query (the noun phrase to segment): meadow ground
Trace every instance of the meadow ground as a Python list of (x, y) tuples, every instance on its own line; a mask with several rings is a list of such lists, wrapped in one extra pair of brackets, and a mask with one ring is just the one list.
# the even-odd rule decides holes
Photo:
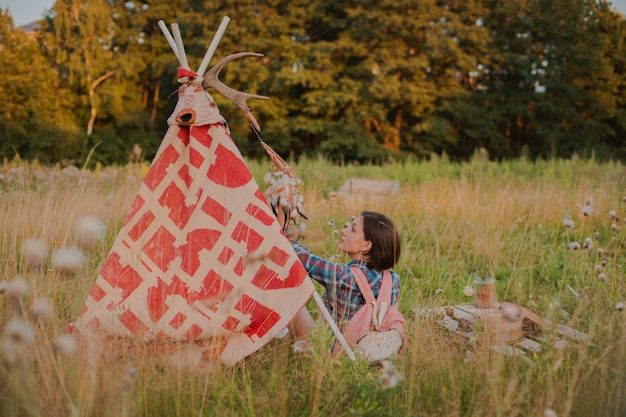
[[(0, 373), (0, 416), (553, 416), (626, 416), (626, 284), (624, 280), (626, 229), (626, 170), (622, 164), (580, 160), (490, 162), (478, 152), (471, 161), (459, 164), (438, 157), (425, 162), (335, 166), (322, 159), (304, 160), (293, 164), (304, 183), (301, 188), (309, 221), (304, 243), (322, 256), (339, 258), (336, 229), (364, 209), (384, 212), (397, 222), (404, 247), (397, 270), (403, 278), (399, 306), (407, 319), (409, 346), (403, 358), (392, 361), (393, 372), (344, 359), (334, 359), (326, 353), (333, 340), (330, 330), (322, 324), (315, 335), (312, 355), (299, 356), (293, 352), (290, 337), (275, 340), (233, 367), (201, 371), (175, 369), (152, 355), (124, 356), (104, 345), (93, 354), (61, 337), (64, 325), (76, 319), (147, 170), (145, 163), (85, 171), (73, 168), (43, 167), (33, 163), (5, 162), (0, 168), (0, 323), (3, 328)], [(540, 352), (517, 355), (497, 354), (481, 338), (471, 341), (448, 332), (425, 313), (436, 307), (473, 302), (463, 291), (478, 275), (495, 277), (498, 299), (527, 307), (546, 318), (587, 333), (587, 341), (562, 344), (554, 331), (545, 331)], [(331, 196), (350, 177), (399, 180), (401, 187), (396, 197), (344, 199)], [(88, 242), (77, 231), (77, 221), (87, 215), (102, 221), (104, 239)], [(262, 189), (266, 162), (249, 162), (252, 171)], [(80, 252), (66, 251), (62, 259), (57, 250), (80, 246)], [(311, 302), (308, 309), (317, 317), (317, 307)]]

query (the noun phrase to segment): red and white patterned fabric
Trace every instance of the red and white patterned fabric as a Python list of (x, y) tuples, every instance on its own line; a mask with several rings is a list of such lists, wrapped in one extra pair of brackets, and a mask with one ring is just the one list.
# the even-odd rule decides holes
[[(130, 337), (143, 341), (153, 341), (161, 344), (201, 346), (203, 358), (231, 365), (257, 350), (284, 328), (311, 296), (314, 287), (279, 225), (234, 142), (210, 95), (198, 87), (202, 79), (179, 79), (184, 84), (179, 91), (179, 101), (164, 139), (75, 325), (79, 331), (111, 336)], [(194, 117), (209, 112), (210, 125)]]

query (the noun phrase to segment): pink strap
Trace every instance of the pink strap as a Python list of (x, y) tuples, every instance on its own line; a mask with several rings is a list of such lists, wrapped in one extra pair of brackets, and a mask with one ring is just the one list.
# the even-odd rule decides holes
[(350, 266), (351, 270), (356, 280), (357, 284), (365, 299), (366, 303), (377, 301), (384, 301), (390, 304), (391, 300), (392, 280), (389, 271), (383, 271), (383, 276), (381, 286), (379, 291), (378, 300), (374, 296), (372, 290), (366, 278), (361, 269), (356, 266)]

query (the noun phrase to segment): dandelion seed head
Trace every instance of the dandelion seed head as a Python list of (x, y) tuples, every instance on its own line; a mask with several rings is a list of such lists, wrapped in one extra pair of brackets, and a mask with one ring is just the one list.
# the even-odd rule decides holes
[(12, 298), (18, 299), (25, 295), (28, 291), (28, 284), (21, 276), (16, 276), (15, 278), (7, 283), (7, 287), (6, 291), (8, 295)]
[(58, 268), (61, 272), (66, 273), (72, 273), (82, 265), (84, 261), (84, 256), (82, 252), (78, 249), (73, 247), (64, 247), (59, 249), (52, 254), (52, 262), (54, 266)]
[(337, 236), (339, 233), (340, 232), (336, 229), (332, 229), (334, 230), (332, 232), (333, 236)]
[(616, 211), (612, 210), (610, 211), (609, 212), (609, 218), (612, 218), (610, 219), (615, 220), (617, 217)]
[(331, 227), (334, 226), (334, 219), (332, 219), (327, 222), (327, 226)]
[(616, 231), (620, 230), (620, 226), (619, 226), (615, 223), (614, 222), (611, 226), (612, 231)]
[(605, 282), (606, 280), (606, 275), (602, 272), (598, 274), (598, 278), (602, 281), (600, 282)]
[(43, 240), (36, 238), (32, 238), (26, 240), (22, 243), (21, 250), (23, 256), (29, 266), (34, 269), (39, 269), (43, 265), (44, 261), (49, 249), (47, 244)]
[(92, 248), (97, 243), (103, 239), (106, 231), (106, 226), (102, 220), (94, 216), (83, 216), (78, 219), (75, 224), (75, 231), (78, 239), (82, 246), (86, 248)]
[(294, 342), (292, 346), (293, 351), (298, 354), (306, 354), (310, 352), (310, 343), (308, 340), (304, 339), (299, 339)]
[(54, 350), (63, 355), (70, 356), (75, 354), (78, 346), (76, 338), (70, 334), (64, 333), (59, 335), (56, 339), (54, 343)]
[(594, 270), (596, 273), (600, 273), (602, 270), (602, 266), (600, 265), (594, 265)]
[(396, 386), (400, 381), (404, 379), (403, 375), (396, 371), (392, 371), (390, 372), (385, 372), (379, 376), (379, 382), (383, 388), (392, 388)]
[(593, 237), (594, 235), (595, 240), (598, 240), (600, 235), (599, 232), (600, 231), (594, 230)]
[(602, 257), (604, 253), (604, 250), (602, 248), (598, 248), (596, 252), (598, 256), (598, 257)]
[(4, 330), (6, 337), (16, 343), (20, 343), (25, 345), (29, 345), (34, 342), (35, 336), (34, 330), (29, 322), (23, 319), (13, 318), (7, 322)]
[(502, 310), (503, 318), (509, 321), (516, 321), (520, 319), (522, 313), (520, 309), (515, 305), (513, 304), (506, 303), (502, 306)]
[(619, 312), (623, 312), (626, 307), (626, 305), (622, 302), (618, 302), (617, 304), (616, 302), (615, 309)]
[(28, 356), (28, 350), (24, 348), (24, 344), (16, 342), (9, 338), (6, 338), (2, 340), (4, 359), (7, 364), (12, 365), (20, 364), (24, 362)]
[(472, 286), (466, 285), (463, 289), (463, 294), (468, 297), (472, 297), (474, 294), (474, 290)]
[(52, 303), (46, 299), (42, 298), (37, 298), (33, 303), (31, 313), (34, 320), (44, 320), (51, 317), (54, 313), (54, 309)]
[(587, 249), (591, 249), (595, 246), (594, 245), (592, 238), (588, 237), (584, 240), (583, 244), (583, 248)]
[(543, 417), (558, 417), (557, 413), (552, 409), (550, 408), (548, 408), (544, 410)]
[(567, 245), (567, 249), (570, 250), (576, 250), (580, 249), (581, 245), (580, 242), (571, 242)]

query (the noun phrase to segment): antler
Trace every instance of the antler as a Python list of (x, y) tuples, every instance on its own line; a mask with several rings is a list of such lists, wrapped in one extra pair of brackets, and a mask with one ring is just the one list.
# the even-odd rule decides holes
[(260, 53), (246, 52), (240, 52), (228, 56), (222, 59), (204, 75), (203, 88), (213, 88), (224, 96), (229, 99), (241, 109), (242, 109), (248, 121), (258, 131), (262, 130), (247, 105), (247, 99), (253, 99), (268, 100), (270, 97), (247, 93), (230, 88), (221, 82), (218, 77), (220, 72), (226, 64), (235, 60), (251, 56), (256, 58), (264, 55)]

